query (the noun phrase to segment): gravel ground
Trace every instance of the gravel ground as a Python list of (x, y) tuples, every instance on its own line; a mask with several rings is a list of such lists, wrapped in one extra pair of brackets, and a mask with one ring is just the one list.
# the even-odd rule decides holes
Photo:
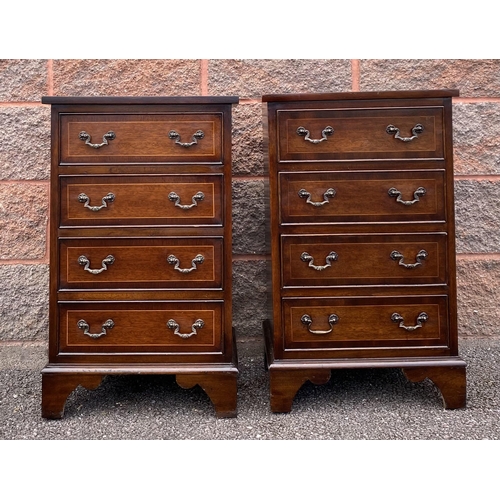
[(290, 414), (270, 413), (268, 375), (263, 366), (263, 347), (260, 341), (238, 342), (239, 368), (238, 417), (233, 419), (217, 419), (210, 401), (201, 388), (186, 390), (179, 387), (172, 376), (107, 376), (99, 388), (93, 391), (78, 387), (67, 400), (64, 419), (60, 420), (45, 420), (40, 417), (41, 389), (41, 371), (46, 361), (46, 348), (38, 346), (0, 347), (0, 439), (5, 440), (497, 440), (500, 436), (500, 339), (460, 339), (460, 353), (467, 363), (467, 408), (457, 410), (444, 410), (439, 393), (431, 382), (409, 383), (399, 369), (335, 370), (328, 384), (317, 386), (308, 382), (298, 391)]
[(468, 364), (467, 408), (444, 411), (439, 393), (431, 382), (409, 383), (398, 369), (335, 370), (328, 384), (317, 386), (307, 382), (298, 392), (290, 414), (270, 413), (268, 375), (263, 366), (263, 347), (261, 341), (238, 342), (240, 376), (237, 419), (216, 419), (210, 400), (200, 388), (182, 390), (171, 376), (109, 376), (94, 392), (78, 387), (68, 398), (63, 420), (41, 419), (41, 370), (47, 361), (45, 346), (0, 347), (0, 458), (2, 489), (8, 497), (52, 500), (57, 491), (68, 492), (74, 500), (164, 498), (178, 493), (188, 500), (233, 494), (244, 499), (259, 496), (291, 500), (330, 497), (335, 493), (354, 500), (379, 496), (389, 500), (451, 497), (455, 499), (494, 498), (498, 489), (496, 457), (500, 426), (500, 339), (460, 339), (460, 353)]

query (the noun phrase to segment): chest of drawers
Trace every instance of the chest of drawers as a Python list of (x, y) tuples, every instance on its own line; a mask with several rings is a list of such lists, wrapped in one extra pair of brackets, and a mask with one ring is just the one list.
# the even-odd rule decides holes
[(296, 391), (308, 380), (319, 385), (330, 379), (332, 369), (392, 367), (401, 368), (408, 379), (417, 382), (429, 377), (440, 391), (446, 408), (459, 408), (466, 404), (466, 365), (458, 355), (457, 325), (452, 128), (452, 97), (459, 93), (453, 90), (431, 91), (264, 95), (263, 100), (265, 141), (267, 149), (269, 242), (271, 255), (270, 268), (269, 312), (264, 324), (266, 362), (270, 376), (271, 411), (290, 412)]
[(138, 374), (173, 374), (181, 387), (201, 386), (210, 398), (219, 417), (236, 416), (237, 380), (237, 360), (232, 324), (231, 281), (231, 110), (238, 97), (45, 97), (41, 101), (51, 105), (52, 146), (50, 220), (50, 311), (49, 362), (42, 372), (42, 416), (48, 418), (62, 418), (67, 396), (79, 385), (92, 389), (98, 386), (105, 375)]

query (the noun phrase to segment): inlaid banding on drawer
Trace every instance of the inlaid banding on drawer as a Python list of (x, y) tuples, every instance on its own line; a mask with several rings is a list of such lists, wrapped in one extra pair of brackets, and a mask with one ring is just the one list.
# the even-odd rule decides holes
[[(345, 298), (283, 300), (284, 346), (286, 350), (305, 349), (366, 348), (412, 346), (445, 346), (448, 342), (448, 304), (446, 296), (425, 297)], [(335, 322), (330, 318), (335, 314)]]
[(60, 163), (140, 163), (163, 162), (222, 162), (222, 114), (217, 113), (197, 114), (120, 114), (75, 114), (61, 114), (60, 124), (61, 130)]
[(306, 224), (338, 222), (388, 222), (423, 221), (446, 222), (446, 201), (444, 195), (445, 171), (439, 171), (396, 172), (283, 172), (279, 174), (281, 205), (281, 223)]
[[(113, 304), (99, 303), (61, 304), (59, 310), (60, 332), (60, 353), (80, 352), (83, 348), (87, 353), (167, 352), (220, 352), (222, 343), (222, 303), (183, 303), (163, 302), (161, 303), (129, 303)], [(178, 324), (177, 333), (175, 328), (171, 328), (171, 320)]]
[[(422, 158), (444, 158), (443, 119), (443, 107), (417, 107), (412, 108), (333, 109), (293, 110), (278, 110), (278, 161), (302, 161), (307, 160), (328, 161), (346, 159)], [(399, 134), (390, 128), (391, 126), (399, 130)]]
[(60, 176), (61, 202), (61, 226), (140, 225), (178, 226), (205, 225), (223, 225), (223, 174), (184, 176), (180, 175), (148, 176), (102, 176), (96, 177), (74, 176)]
[(430, 234), (366, 235), (318, 236), (312, 235), (282, 236), (282, 282), (284, 287), (332, 287), (346, 285), (391, 285), (446, 284), (446, 257), (447, 235), (442, 233)]
[(94, 239), (76, 240), (66, 239), (60, 241), (60, 289), (139, 288), (211, 288), (220, 289), (222, 285), (223, 264), (222, 260), (223, 238), (163, 238), (159, 239)]

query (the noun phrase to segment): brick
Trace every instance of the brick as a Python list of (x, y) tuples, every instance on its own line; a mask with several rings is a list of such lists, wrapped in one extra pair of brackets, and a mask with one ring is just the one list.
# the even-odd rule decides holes
[(233, 112), (233, 163), (232, 167), (233, 175), (245, 176), (250, 175), (259, 176), (263, 175), (263, 139), (262, 116), (262, 107), (261, 103), (245, 104), (240, 104), (234, 107)]
[(500, 97), (500, 60), (466, 59), (455, 60), (447, 59), (382, 59), (378, 60), (360, 60), (360, 91), (435, 89), (455, 88), (459, 89), (461, 97)]
[(0, 180), (35, 180), (48, 179), (50, 175), (50, 109), (44, 106), (0, 107), (0, 130), (2, 130), (2, 139), (0, 143)]
[(0, 59), (0, 101), (40, 101), (42, 95), (46, 94), (48, 90), (47, 81), (48, 81), (47, 60), (13, 59)]
[(323, 92), (350, 91), (352, 88), (351, 61), (346, 59), (312, 60), (290, 59), (225, 59), (221, 60), (208, 60), (208, 87), (210, 95), (238, 95), (243, 98), (260, 98), (262, 94), (278, 93)]
[(95, 60), (55, 60), (53, 64), (54, 94), (64, 96), (72, 95), (81, 96), (112, 95), (154, 96), (159, 95), (201, 95), (201, 66), (199, 60), (180, 60), (175, 59), (163, 60), (113, 60), (97, 59)]
[(266, 222), (265, 218), (264, 197), (264, 182), (261, 180), (250, 181), (246, 180), (233, 180), (232, 204), (233, 226), (233, 254), (265, 254), (265, 226)]
[(500, 157), (497, 153), (500, 147), (500, 103), (484, 102), (486, 103), (458, 103), (453, 105), (453, 133), (455, 174), (477, 175), (500, 174)]
[(22, 183), (0, 183), (0, 259), (11, 260), (23, 260), (40, 259), (44, 257), (46, 252), (46, 236), (48, 216), (49, 191), (48, 184)]
[(457, 253), (495, 253), (500, 252), (500, 182), (465, 180), (455, 181), (455, 204)]
[(460, 336), (487, 336), (500, 335), (500, 309), (498, 305), (500, 301), (500, 289), (498, 285), (500, 278), (500, 260), (463, 260), (459, 258), (457, 262), (458, 308), (458, 330)]
[(265, 318), (266, 300), (267, 297), (266, 292), (269, 276), (267, 270), (267, 261), (263, 260), (253, 261), (243, 261), (239, 260), (233, 262), (233, 325), (235, 329), (236, 336), (238, 340), (251, 337), (262, 337), (262, 323)]
[(48, 339), (49, 270), (48, 265), (0, 265), (0, 281), (4, 289), (10, 292), (0, 294), (0, 340), (26, 341), (43, 340)]

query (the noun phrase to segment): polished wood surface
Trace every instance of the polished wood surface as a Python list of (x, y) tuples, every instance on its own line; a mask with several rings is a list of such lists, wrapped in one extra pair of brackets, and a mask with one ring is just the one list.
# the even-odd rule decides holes
[[(277, 117), (279, 147), (278, 161), (307, 160), (333, 161), (337, 159), (420, 158), (443, 158), (443, 121), (442, 108), (434, 107), (403, 109), (385, 108), (381, 107), (376, 109), (345, 109), (279, 110)], [(423, 132), (417, 136), (419, 140), (402, 141), (394, 140), (394, 135), (387, 133), (387, 127), (392, 125), (398, 129), (403, 138), (413, 137), (412, 129), (419, 124), (423, 126)], [(334, 130), (330, 136), (322, 134), (329, 126)], [(309, 132), (309, 136), (297, 133), (301, 127)], [(320, 142), (314, 144), (311, 140)]]
[[(428, 376), (438, 386), (449, 409), (465, 405), (465, 364), (458, 355), (453, 174), (452, 101), (458, 90), (265, 95), (263, 101), (267, 180), (268, 242), (271, 254), (269, 302), (269, 319), (264, 322), (266, 358), (270, 374), (271, 411), (290, 411), (295, 393), (304, 381), (326, 380), (328, 370), (353, 367), (406, 367), (415, 379)], [(386, 131), (389, 124), (400, 130), (398, 134)], [(415, 133), (417, 123), (424, 126)]]
[[(140, 176), (136, 175), (108, 176), (60, 176), (61, 194), (61, 226), (110, 226), (129, 225), (186, 226), (199, 225), (222, 226), (223, 220), (223, 174), (213, 174), (211, 175), (158, 175)], [(88, 199), (88, 207), (102, 207), (102, 201), (111, 192), (114, 198), (97, 211), (85, 206), (85, 201), (81, 201), (80, 195), (84, 194)]]
[(104, 375), (97, 374), (82, 374), (44, 373), (42, 377), (42, 418), (57, 419), (62, 418), (64, 414), (64, 406), (69, 395), (80, 385), (85, 388), (91, 390), (95, 390), (102, 382)]
[[(61, 116), (61, 163), (104, 163), (161, 162), (220, 162), (222, 154), (222, 114), (204, 114), (200, 112), (194, 115), (170, 113), (158, 114), (90, 114), (67, 114)], [(108, 140), (106, 144), (96, 149), (88, 145), (85, 141), (80, 139), (80, 134), (85, 131), (90, 137), (90, 143), (100, 145), (103, 141), (103, 137), (110, 131), (116, 134), (114, 138)], [(170, 137), (171, 130), (179, 135), (176, 139)], [(201, 137), (195, 138), (198, 131), (203, 132)]]
[[(322, 358), (352, 356), (355, 351), (358, 357), (373, 355), (374, 348), (385, 348), (384, 355), (400, 355), (400, 347), (412, 347), (414, 353), (421, 351), (420, 355), (424, 355), (434, 346), (441, 349), (448, 345), (448, 333), (447, 322), (448, 310), (446, 296), (413, 298), (403, 297), (390, 297), (373, 299), (362, 298), (300, 299), (283, 301), (285, 351), (297, 351), (309, 349), (321, 349)], [(306, 313), (313, 321), (310, 327), (305, 326), (301, 320)], [(423, 311), (428, 316), (421, 327), (414, 328), (419, 325), (418, 318)], [(333, 326), (327, 321), (333, 313), (339, 318)], [(395, 321), (391, 318), (397, 313), (402, 319)], [(403, 326), (416, 329), (407, 330)], [(308, 356), (304, 352), (300, 356)]]
[[(60, 345), (59, 349), (61, 353), (79, 353), (83, 349), (87, 354), (117, 353), (160, 352), (166, 354), (174, 352), (202, 352), (222, 354), (222, 315), (223, 303), (186, 303), (165, 302), (158, 304), (132, 303), (112, 304), (104, 302), (102, 303), (60, 304)], [(87, 335), (84, 329), (77, 325), (83, 319), (89, 326), (89, 332), (93, 335), (102, 335), (97, 338)], [(179, 325), (178, 329), (168, 327), (169, 320), (173, 320)], [(113, 325), (110, 329), (102, 327), (108, 320), (112, 320)], [(199, 319), (204, 323), (198, 328), (193, 327)], [(177, 330), (182, 336), (176, 335)]]
[[(60, 239), (60, 289), (97, 288), (115, 288), (120, 287), (149, 289), (155, 287), (162, 288), (215, 288), (222, 289), (223, 270), (221, 265), (223, 250), (223, 238), (196, 238), (100, 239)], [(106, 264), (105, 258), (112, 256), (112, 263)], [(88, 266), (81, 261), (82, 256), (88, 262)]]
[[(161, 97), (157, 98), (101, 97), (45, 97), (42, 102), (52, 105), (51, 178), (49, 362), (43, 370), (42, 416), (49, 418), (62, 418), (67, 395), (79, 384), (95, 386), (105, 374), (177, 374), (181, 385), (200, 384), (211, 398), (217, 417), (236, 416), (237, 357), (232, 326), (231, 217), (231, 105), (239, 101), (236, 97)], [(192, 137), (200, 129), (203, 136)], [(88, 134), (82, 141), (80, 131)], [(104, 137), (110, 130), (115, 135)]]
[[(282, 237), (282, 267), (284, 287), (358, 285), (374, 285), (385, 286), (397, 284), (443, 284), (446, 279), (446, 234), (411, 234), (383, 235), (364, 234), (358, 235), (338, 235), (319, 236), (306, 234)], [(426, 254), (425, 258), (420, 256), (423, 250)], [(328, 256), (333, 252), (335, 260)], [(397, 252), (402, 257), (397, 257), (393, 252)]]
[(446, 409), (454, 409), (463, 408), (466, 404), (466, 365), (447, 367), (440, 366), (413, 368), (404, 368), (403, 373), (410, 382), (421, 382), (426, 379), (431, 380), (439, 390), (442, 396), (443, 402)]
[(423, 89), (421, 90), (391, 91), (342, 92), (304, 93), (272, 94), (266, 94), (262, 96), (263, 103), (270, 102), (284, 103), (291, 102), (298, 106), (310, 106), (309, 101), (313, 101), (315, 107), (322, 102), (333, 101), (342, 106), (343, 101), (348, 101), (348, 105), (353, 104), (353, 101), (364, 101), (369, 103), (380, 99), (398, 99), (400, 103), (408, 99), (412, 100), (417, 99), (422, 100), (440, 98), (459, 97), (459, 89)]
[[(307, 224), (322, 222), (324, 224), (352, 222), (382, 222), (436, 221), (445, 222), (445, 200), (441, 194), (444, 190), (445, 170), (419, 172), (409, 177), (406, 172), (357, 172), (353, 171), (317, 172), (312, 171), (298, 172), (295, 168), (293, 172), (284, 172), (279, 175), (279, 183), (281, 199), (280, 214), (282, 223)], [(414, 193), (425, 184), (425, 193), (420, 196)], [(397, 190), (401, 196), (391, 195), (392, 189)], [(400, 203), (416, 200), (413, 204), (407, 205)]]
[(132, 105), (135, 107), (138, 105), (153, 105), (156, 110), (159, 106), (166, 105), (175, 105), (178, 109), (184, 105), (189, 105), (184, 111), (192, 112), (194, 104), (198, 106), (218, 104), (236, 104), (240, 101), (238, 96), (43, 96), (41, 102), (44, 104), (64, 105), (77, 104), (81, 106), (98, 104), (100, 110), (109, 105), (120, 105), (125, 106)]

